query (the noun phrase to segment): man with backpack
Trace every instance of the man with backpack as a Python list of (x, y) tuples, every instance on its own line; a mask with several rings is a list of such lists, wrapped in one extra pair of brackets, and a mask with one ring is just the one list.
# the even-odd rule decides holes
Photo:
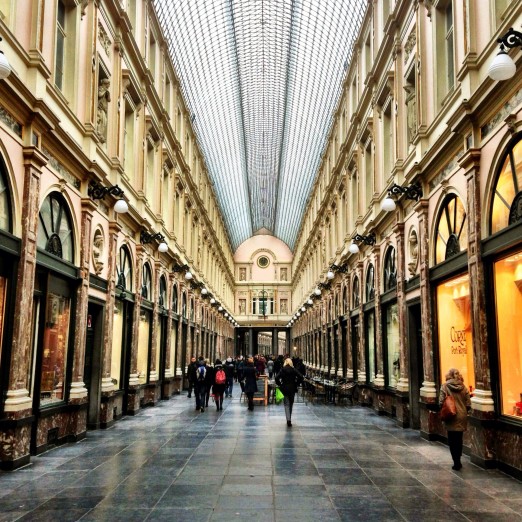
[(187, 368), (188, 391), (187, 398), (191, 398), (192, 388), (193, 390), (194, 386), (196, 379), (196, 371), (198, 366), (196, 360), (195, 356), (191, 356), (191, 361)]
[(206, 393), (207, 388), (206, 383), (206, 375), (207, 371), (204, 359), (201, 358), (198, 362), (198, 366), (196, 372), (196, 379), (194, 385), (194, 389), (196, 401), (196, 410), (201, 410), (199, 411), (204, 412)]

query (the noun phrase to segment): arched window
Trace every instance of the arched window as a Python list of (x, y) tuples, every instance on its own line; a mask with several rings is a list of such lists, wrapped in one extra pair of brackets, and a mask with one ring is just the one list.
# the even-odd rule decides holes
[(37, 238), (37, 246), (42, 249), (52, 254), (69, 262), (73, 263), (73, 236), (70, 213), (66, 202), (63, 196), (59, 193), (53, 192), (46, 197), (42, 204), (39, 214), (39, 224)]
[(439, 213), (436, 229), (435, 260), (437, 264), (442, 262), (456, 255), (463, 249), (467, 249), (467, 236), (466, 213), (465, 209), (460, 199), (454, 194), (447, 197)]
[(359, 279), (356, 275), (353, 280), (352, 293), (352, 308), (356, 308), (360, 306), (360, 288)]
[(173, 285), (172, 296), (172, 310), (176, 313), (178, 313), (178, 287), (175, 283), (175, 285)]
[(182, 310), (181, 312), (183, 317), (187, 317), (187, 299), (186, 292), (183, 292), (182, 295)]
[(8, 232), (12, 232), (11, 204), (6, 172), (5, 165), (2, 158), (0, 156), (0, 229)]
[(375, 274), (374, 265), (370, 264), (367, 269), (366, 282), (366, 303), (375, 299)]
[(161, 276), (160, 279), (159, 286), (159, 290), (158, 303), (160, 307), (165, 307), (167, 304), (167, 285), (166, 281), (165, 276)]
[(152, 294), (152, 275), (150, 267), (148, 263), (143, 264), (142, 282), (141, 295), (145, 299), (151, 301), (153, 297)]
[(396, 289), (397, 283), (397, 275), (396, 256), (396, 252), (394, 246), (390, 246), (387, 251), (385, 256), (384, 263), (384, 291), (392, 290)]
[(122, 246), (119, 250), (119, 256), (116, 268), (117, 276), (117, 282), (116, 287), (123, 291), (132, 291), (132, 263), (130, 253), (126, 246)]
[(515, 223), (522, 221), (522, 136), (520, 133), (514, 142), (509, 145), (503, 156), (494, 189), (494, 195), (490, 215), (490, 227), (491, 235)]

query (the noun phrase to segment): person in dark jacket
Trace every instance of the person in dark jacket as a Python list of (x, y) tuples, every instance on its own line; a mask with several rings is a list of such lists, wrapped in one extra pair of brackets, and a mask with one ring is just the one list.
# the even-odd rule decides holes
[(454, 464), (452, 470), (460, 470), (462, 467), (461, 459), (463, 446), (463, 432), (467, 430), (467, 416), (471, 406), (470, 396), (468, 388), (464, 385), (463, 378), (458, 369), (452, 368), (446, 374), (446, 381), (441, 387), (439, 399), (439, 404), (441, 407), (447, 395), (454, 396), (457, 414), (453, 419), (444, 422), (448, 435), (448, 442), (451, 454)]
[(284, 362), (283, 368), (276, 376), (275, 380), (284, 396), (284, 404), (288, 428), (292, 426), (291, 419), (295, 395), (299, 386), (304, 380), (303, 375), (294, 368), (292, 360), (288, 357)]
[(253, 358), (249, 358), (246, 365), (243, 369), (244, 387), (244, 392), (247, 396), (248, 400), (248, 410), (252, 412), (254, 408), (254, 404), (253, 400), (254, 394), (258, 391), (257, 386), (257, 376)]
[(220, 359), (216, 359), (214, 367), (213, 378), (213, 385), (212, 387), (217, 409), (219, 411), (223, 409), (223, 398), (226, 386), (226, 371), (225, 374), (225, 383), (217, 383), (216, 379), (218, 372), (223, 371), (224, 373), (224, 368)]
[(206, 376), (207, 370), (205, 366), (205, 362), (203, 358), (198, 360), (198, 366), (196, 370), (196, 379), (194, 385), (194, 389), (196, 401), (196, 410), (201, 410), (199, 411), (204, 412), (206, 396), (206, 390), (207, 390), (205, 378)]
[(211, 390), (214, 382), (214, 373), (215, 369), (210, 365), (210, 361), (207, 357), (205, 360), (206, 373), (205, 378), (206, 391), (205, 398), (205, 407), (209, 408), (208, 407)]
[(191, 361), (187, 368), (188, 391), (187, 398), (191, 398), (192, 389), (193, 389), (196, 379), (196, 371), (198, 366), (196, 361), (196, 357), (192, 356)]
[(225, 391), (228, 398), (232, 398), (232, 395), (234, 379), (235, 366), (233, 361), (231, 357), (227, 357), (224, 367), (227, 378), (226, 387)]

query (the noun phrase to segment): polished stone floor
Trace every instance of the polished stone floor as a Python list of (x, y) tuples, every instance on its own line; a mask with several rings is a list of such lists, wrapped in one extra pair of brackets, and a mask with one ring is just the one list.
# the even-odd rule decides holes
[(283, 406), (257, 407), (251, 414), (237, 396), (226, 400), (224, 411), (218, 413), (213, 405), (203, 413), (194, 411), (194, 402), (183, 395), (141, 411), (139, 416), (125, 418), (108, 430), (89, 432), (85, 441), (59, 447), (32, 459), (31, 465), (14, 472), (0, 474), (0, 520), (60, 521), (167, 521), (171, 522), (228, 521), (383, 521), (513, 521), (522, 519), (522, 484), (498, 471), (485, 471), (463, 460), (464, 468), (459, 472), (452, 471), (448, 449), (443, 444), (423, 441), (416, 431), (397, 428), (392, 420), (361, 407), (295, 404), (293, 428), (286, 427)]

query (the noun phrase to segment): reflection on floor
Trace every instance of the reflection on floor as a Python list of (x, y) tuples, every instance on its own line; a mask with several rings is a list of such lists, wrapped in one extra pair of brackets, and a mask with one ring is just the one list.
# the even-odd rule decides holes
[(194, 410), (194, 402), (183, 395), (141, 412), (140, 416), (125, 418), (110, 429), (90, 432), (84, 442), (59, 447), (33, 459), (30, 465), (18, 471), (0, 474), (0, 520), (60, 521), (144, 521), (195, 522), (211, 520), (234, 521), (390, 521), (513, 521), (522, 519), (522, 483), (496, 471), (485, 471), (473, 465), (465, 457), (463, 471), (453, 472), (448, 447), (420, 439), (418, 432), (397, 428), (391, 420), (362, 407), (295, 404), (293, 428), (286, 427), (283, 406), (256, 407), (252, 414), (238, 398), (226, 399), (224, 411), (218, 413), (212, 404), (203, 414)]

